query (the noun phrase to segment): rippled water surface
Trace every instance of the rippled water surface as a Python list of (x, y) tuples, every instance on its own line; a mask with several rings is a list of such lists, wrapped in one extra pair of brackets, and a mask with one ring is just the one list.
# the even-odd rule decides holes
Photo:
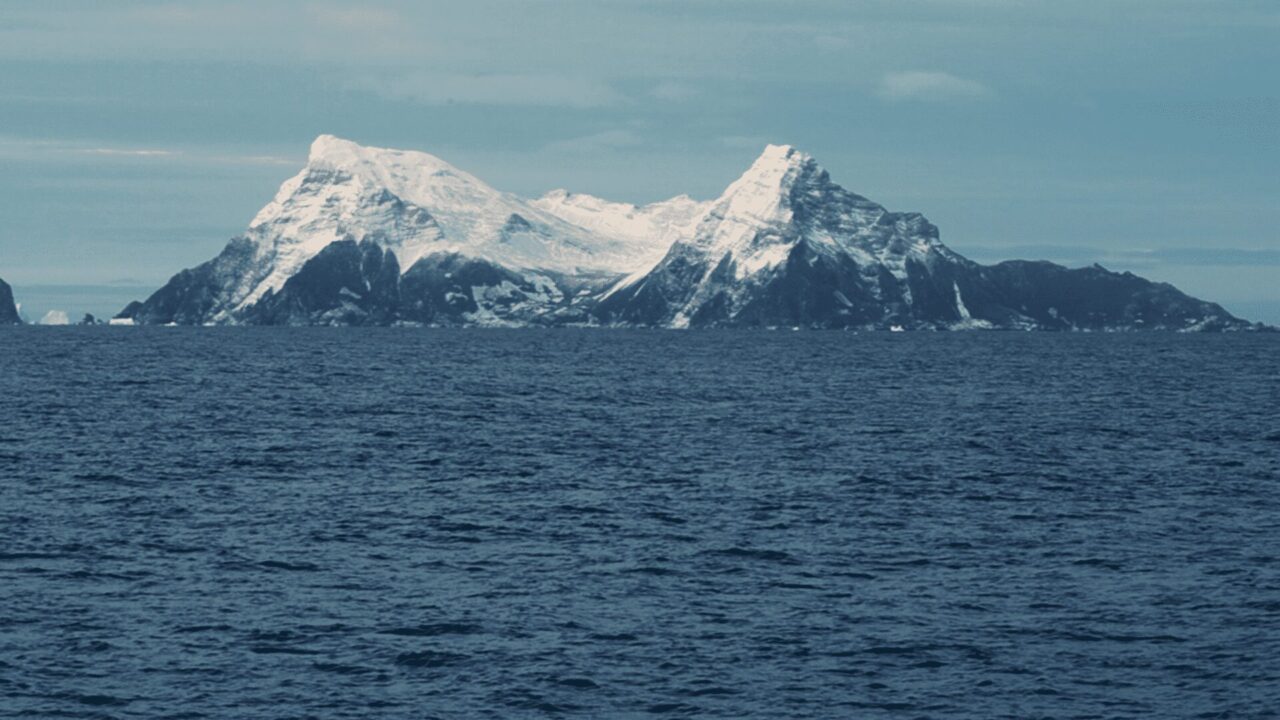
[(975, 718), (1274, 717), (1280, 712), (1280, 336), (544, 331), (31, 328), (0, 332), (0, 717), (366, 718), (667, 717)]

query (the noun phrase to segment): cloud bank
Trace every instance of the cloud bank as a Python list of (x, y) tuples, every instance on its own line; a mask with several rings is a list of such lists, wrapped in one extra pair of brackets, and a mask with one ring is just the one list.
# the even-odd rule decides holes
[(982, 83), (943, 72), (927, 71), (904, 71), (887, 73), (881, 80), (879, 90), (880, 96), (891, 101), (937, 101), (981, 99), (993, 95), (992, 90)]

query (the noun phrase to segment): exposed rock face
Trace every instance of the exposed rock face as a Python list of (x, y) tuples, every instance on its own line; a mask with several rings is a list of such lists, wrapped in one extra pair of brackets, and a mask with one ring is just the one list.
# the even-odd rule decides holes
[(787, 146), (771, 146), (719, 199), (701, 204), (684, 196), (642, 207), (557, 191), (531, 202), (505, 194), (430, 155), (365, 147), (324, 135), (315, 142), (306, 169), (286, 183), (245, 232), (212, 261), (180, 273), (145, 302), (132, 304), (118, 316), (143, 324), (426, 325), (537, 325), (576, 324), (659, 327), (793, 327), (906, 329), (1225, 330), (1255, 328), (1215, 305), (1188, 297), (1170, 286), (1096, 267), (1071, 270), (1051, 263), (1014, 261), (983, 267), (943, 246), (937, 228), (918, 213), (896, 213), (838, 186), (812, 157)]
[(300, 270), (287, 279), (280, 291), (268, 290), (260, 300), (245, 311), (241, 318), (248, 323), (274, 325), (385, 325), (394, 320), (399, 303), (399, 266), (394, 254), (369, 240), (358, 243), (350, 238), (333, 242), (303, 264)]
[(22, 321), (15, 303), (11, 287), (1, 279), (0, 282), (0, 326), (21, 324)]
[[(414, 265), (402, 278), (400, 316), (403, 321), (434, 325), (528, 325), (563, 324), (571, 312), (569, 294), (574, 284), (539, 275), (525, 275), (487, 261), (451, 253), (428, 256)], [(585, 313), (576, 318), (585, 321)]]

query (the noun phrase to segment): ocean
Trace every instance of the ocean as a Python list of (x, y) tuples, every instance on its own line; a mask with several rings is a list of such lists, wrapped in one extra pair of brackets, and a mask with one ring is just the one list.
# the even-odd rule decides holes
[(57, 718), (1271, 718), (1280, 714), (1280, 334), (1112, 334), (86, 327), (0, 330), (0, 717)]

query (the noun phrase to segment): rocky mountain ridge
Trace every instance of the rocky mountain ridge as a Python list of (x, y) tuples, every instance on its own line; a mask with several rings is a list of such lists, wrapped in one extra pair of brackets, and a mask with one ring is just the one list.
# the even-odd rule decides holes
[(177, 275), (145, 301), (132, 303), (117, 318), (141, 324), (413, 325), (864, 328), (868, 329), (1233, 330), (1257, 328), (1216, 305), (1189, 297), (1171, 286), (1095, 267), (1071, 269), (1045, 262), (1011, 261), (986, 267), (962, 257), (941, 243), (938, 228), (918, 213), (895, 213), (836, 184), (814, 158), (789, 146), (771, 146), (717, 199), (704, 203), (682, 196), (643, 207), (558, 190), (531, 201), (503, 192), (427, 153), (365, 147), (323, 135), (314, 142), (307, 164), (215, 259)]

